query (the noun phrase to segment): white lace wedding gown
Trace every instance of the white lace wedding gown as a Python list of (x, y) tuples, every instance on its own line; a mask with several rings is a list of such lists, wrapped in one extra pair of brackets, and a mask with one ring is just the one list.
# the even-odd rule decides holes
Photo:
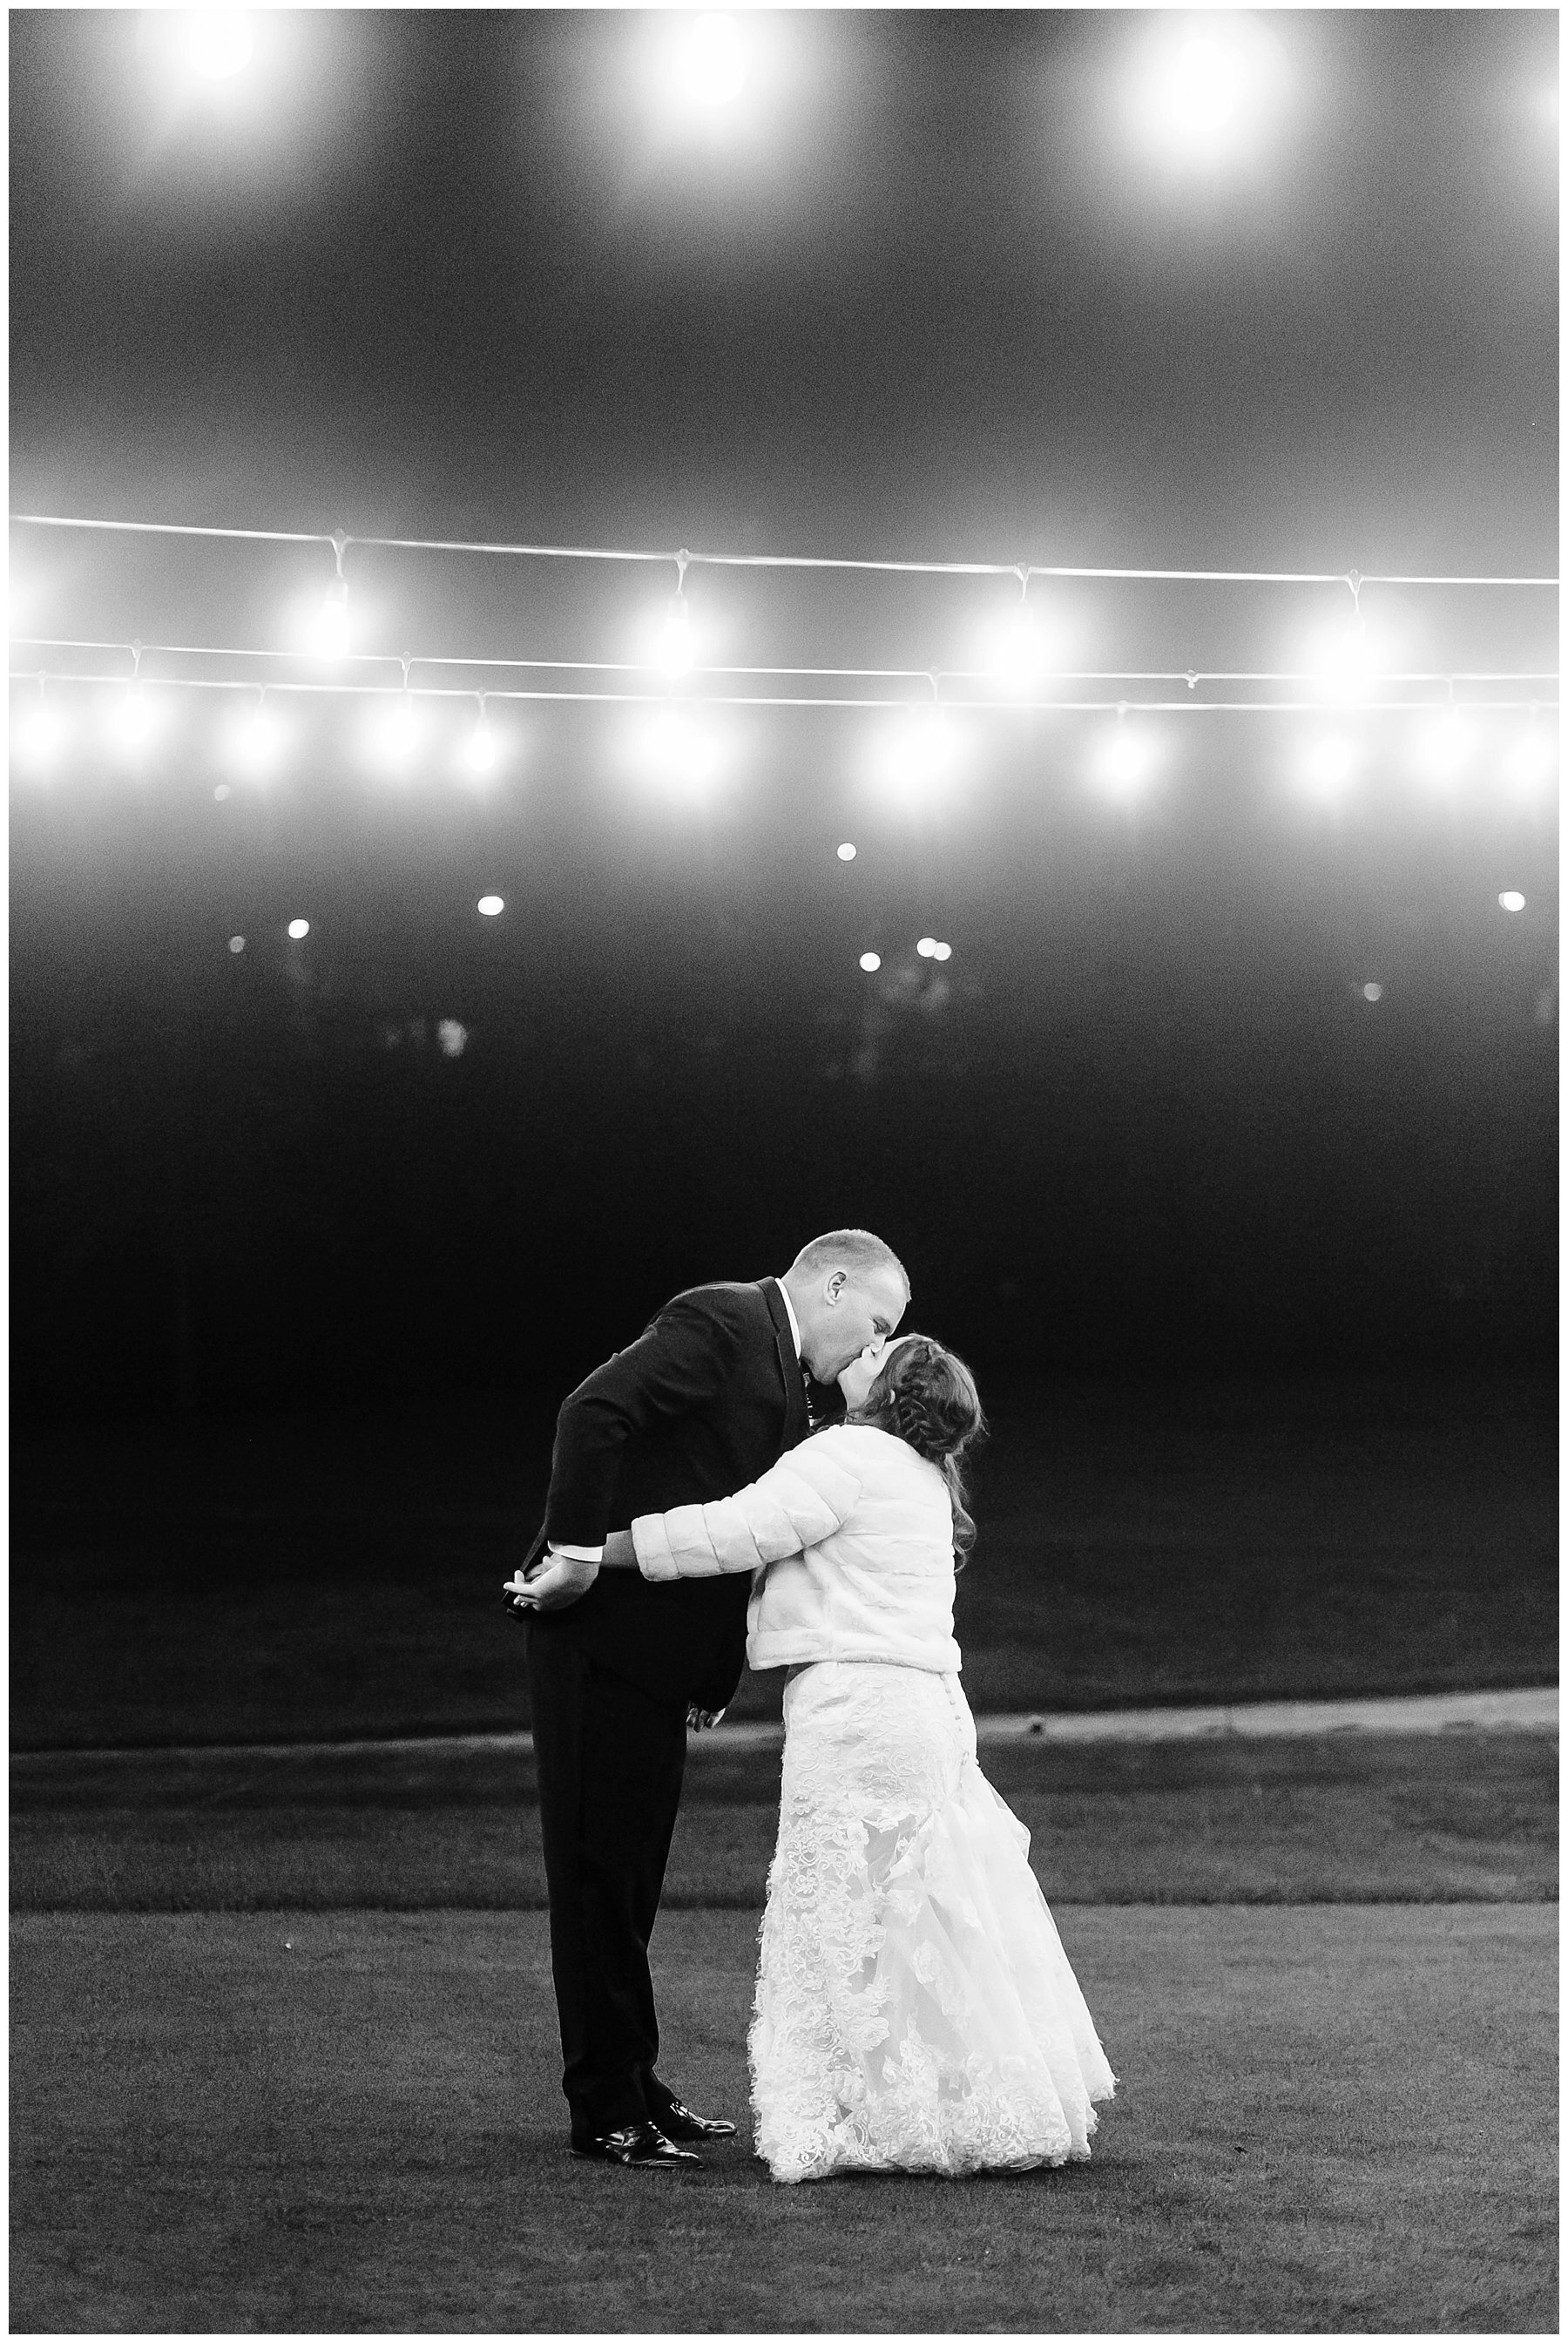
[(786, 1734), (779, 1833), (769, 1878), (749, 2047), (757, 2147), (775, 2179), (793, 2183), (839, 2173), (904, 2171), (958, 2176), (983, 2170), (1019, 2170), (1089, 2157), (1097, 2101), (1111, 2097), (1115, 2081), (1028, 1858), (1029, 1834), (979, 1770), (973, 1721), (957, 1676), (880, 1663), (824, 1662), (809, 1667), (785, 1685)]

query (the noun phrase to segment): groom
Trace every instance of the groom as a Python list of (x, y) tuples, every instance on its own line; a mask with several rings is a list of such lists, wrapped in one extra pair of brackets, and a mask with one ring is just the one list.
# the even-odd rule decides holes
[(629, 1347), (616, 1353), (569, 1394), (559, 1412), (544, 1524), (523, 1566), (528, 1588), (508, 1598), (528, 1619), (527, 1650), (557, 1996), (573, 2153), (627, 2167), (699, 2162), (686, 2143), (735, 2133), (732, 2122), (696, 2116), (657, 2077), (658, 2030), (648, 1955), (681, 1789), (689, 1712), (719, 1713), (734, 1694), (743, 1665), (749, 1578), (742, 1575), (654, 1586), (631, 1571), (598, 1572), (607, 1534), (641, 1514), (720, 1498), (751, 1483), (828, 1415), (842, 1412), (834, 1378), (869, 1344), (879, 1348), (897, 1327), (910, 1299), (909, 1278), (890, 1247), (866, 1231), (842, 1230), (810, 1241), (781, 1279), (704, 1285), (676, 1295)]

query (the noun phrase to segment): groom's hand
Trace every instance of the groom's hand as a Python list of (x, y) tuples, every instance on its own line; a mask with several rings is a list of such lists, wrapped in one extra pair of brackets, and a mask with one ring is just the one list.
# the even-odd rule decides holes
[(597, 1563), (555, 1554), (524, 1579), (518, 1574), (506, 1585), (515, 1609), (547, 1612), (565, 1608), (579, 1598), (593, 1584), (600, 1568)]

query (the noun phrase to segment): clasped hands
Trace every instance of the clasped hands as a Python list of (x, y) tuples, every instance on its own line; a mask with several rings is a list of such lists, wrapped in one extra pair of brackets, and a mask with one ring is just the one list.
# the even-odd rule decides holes
[(505, 1591), (515, 1612), (561, 1610), (576, 1601), (593, 1584), (602, 1566), (636, 1568), (635, 1548), (629, 1531), (612, 1532), (606, 1540), (602, 1564), (552, 1553), (542, 1554), (526, 1573), (519, 1571), (505, 1584)]

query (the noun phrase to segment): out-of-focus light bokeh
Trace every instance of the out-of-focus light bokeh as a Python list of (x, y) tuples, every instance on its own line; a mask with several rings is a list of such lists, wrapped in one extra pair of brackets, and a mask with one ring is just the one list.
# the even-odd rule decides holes
[(1410, 737), (1410, 759), (1416, 774), (1423, 780), (1443, 787), (1455, 782), (1473, 764), (1481, 740), (1475, 719), (1460, 709), (1445, 709), (1418, 719)]
[(1281, 136), (1291, 95), (1291, 77), (1280, 43), (1263, 24), (1243, 11), (1225, 11), (1163, 20), (1145, 39), (1128, 76), (1127, 105), (1134, 142), (1153, 156), (1192, 170), (1211, 173), (1263, 154)]
[(303, 917), (297, 917), (288, 922), (286, 933), (292, 940), (302, 940), (310, 933), (310, 921)]
[(1312, 801), (1331, 806), (1341, 805), (1362, 763), (1362, 752), (1355, 742), (1342, 733), (1330, 733), (1310, 739), (1303, 744), (1295, 767), (1302, 791)]
[(265, 780), (278, 769), (290, 744), (289, 729), (269, 706), (249, 705), (232, 710), (226, 720), (225, 746), (228, 761), (250, 780)]
[(847, 841), (839, 844), (836, 850), (837, 858), (840, 862), (849, 862), (855, 860), (857, 854), (857, 848), (851, 843)]
[(1110, 797), (1130, 804), (1146, 794), (1162, 762), (1160, 741), (1145, 725), (1119, 722), (1100, 739), (1093, 760), (1094, 776), (1101, 789)]
[(479, 913), (487, 918), (498, 917), (505, 909), (504, 900), (499, 894), (490, 893), (477, 899), (477, 909)]
[(256, 47), (250, 12), (239, 8), (216, 5), (176, 12), (178, 19), (176, 39), (190, 70), (206, 81), (221, 82), (230, 80), (250, 63)]
[(17, 740), (20, 760), (25, 769), (35, 776), (46, 777), (56, 769), (65, 746), (68, 729), (61, 709), (46, 700), (37, 700), (25, 709), (17, 722)]
[(1520, 912), (1525, 908), (1526, 900), (1523, 893), (1511, 890), (1501, 892), (1498, 899), (1501, 908), (1509, 912)]
[(859, 964), (863, 972), (875, 973), (881, 968), (880, 955), (873, 951), (865, 951), (859, 957)]

